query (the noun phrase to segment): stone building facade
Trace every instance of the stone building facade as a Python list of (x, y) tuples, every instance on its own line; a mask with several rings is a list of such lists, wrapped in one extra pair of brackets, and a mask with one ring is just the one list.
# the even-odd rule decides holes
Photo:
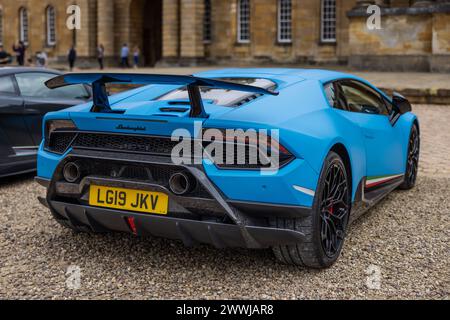
[[(75, 43), (79, 58), (78, 65), (89, 65), (95, 63), (97, 45), (104, 44), (107, 63), (116, 66), (121, 46), (126, 42), (130, 47), (139, 46), (145, 65), (187, 65), (208, 63), (227, 64), (348, 64), (356, 67), (395, 70), (410, 70), (450, 72), (450, 0), (213, 0), (0, 0), (0, 43), (8, 50), (20, 39), (27, 43), (29, 53), (45, 50), (53, 61), (65, 62), (68, 49)], [(368, 15), (367, 7), (374, 4), (381, 8), (381, 29), (370, 30), (367, 26)], [(77, 5), (81, 10), (81, 29), (76, 31), (67, 29), (66, 22), (71, 12), (66, 10), (72, 5)]]

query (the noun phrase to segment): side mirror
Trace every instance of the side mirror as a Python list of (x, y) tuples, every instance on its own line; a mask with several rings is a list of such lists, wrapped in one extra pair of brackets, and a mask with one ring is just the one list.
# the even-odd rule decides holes
[(399, 114), (402, 115), (404, 114), (412, 111), (412, 107), (409, 101), (403, 96), (398, 93), (394, 92), (393, 97), (393, 103), (394, 111)]
[(409, 101), (403, 96), (398, 93), (394, 92), (392, 101), (393, 107), (392, 113), (390, 117), (390, 121), (392, 125), (393, 126), (394, 126), (400, 117), (404, 114), (412, 111), (412, 107)]

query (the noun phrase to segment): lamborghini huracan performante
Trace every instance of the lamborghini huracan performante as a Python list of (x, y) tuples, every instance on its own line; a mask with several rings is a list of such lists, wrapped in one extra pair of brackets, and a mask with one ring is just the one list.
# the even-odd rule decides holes
[[(314, 268), (330, 267), (340, 255), (349, 224), (393, 190), (414, 188), (417, 176), (420, 144), (419, 123), (408, 101), (398, 93), (389, 97), (366, 81), (349, 74), (320, 70), (282, 69), (228, 69), (205, 72), (191, 76), (139, 74), (68, 74), (49, 80), (46, 84), (50, 89), (79, 84), (92, 85), (93, 101), (63, 111), (46, 114), (43, 128), (44, 138), (38, 153), (38, 182), (48, 189), (46, 198), (40, 199), (59, 223), (76, 231), (100, 233), (113, 231), (181, 240), (188, 247), (202, 242), (219, 247), (272, 248), (277, 258), (285, 263)], [(108, 97), (106, 84), (142, 84), (143, 86)]]

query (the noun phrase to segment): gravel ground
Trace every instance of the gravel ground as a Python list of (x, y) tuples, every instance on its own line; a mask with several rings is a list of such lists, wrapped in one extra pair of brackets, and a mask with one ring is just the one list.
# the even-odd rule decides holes
[[(296, 299), (379, 298), (450, 299), (450, 261), (449, 257), (450, 215), (450, 149), (450, 129), (446, 126), (450, 118), (450, 107), (416, 106), (415, 110), (421, 117), (423, 141), (423, 164), (417, 188), (409, 192), (396, 191), (352, 226), (341, 258), (335, 266), (325, 271), (306, 270), (277, 264), (270, 250), (257, 251), (236, 249), (217, 250), (208, 246), (185, 248), (179, 242), (153, 238), (140, 239), (121, 234), (103, 235), (75, 234), (61, 227), (50, 218), (50, 214), (35, 199), (45, 192), (32, 181), (32, 175), (0, 180), (0, 298), (92, 299), (139, 299), (256, 298)], [(81, 286), (77, 289), (67, 285), (67, 270), (69, 266), (79, 266), (81, 273)], [(379, 288), (369, 289), (368, 284), (370, 270), (380, 271)]]

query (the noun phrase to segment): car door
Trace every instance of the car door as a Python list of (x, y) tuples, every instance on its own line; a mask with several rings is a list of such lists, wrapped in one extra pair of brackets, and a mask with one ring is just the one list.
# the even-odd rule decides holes
[(404, 173), (406, 160), (402, 150), (402, 136), (399, 128), (391, 124), (390, 119), (390, 111), (382, 95), (373, 88), (361, 82), (354, 80), (341, 80), (336, 83), (339, 101), (346, 117), (350, 118), (353, 122), (358, 124), (363, 132), (366, 150), (366, 158), (367, 164), (366, 175), (368, 180), (377, 181)]
[(56, 111), (82, 103), (90, 97), (90, 93), (86, 87), (82, 85), (69, 86), (52, 90), (48, 89), (45, 85), (46, 81), (58, 75), (46, 72), (27, 72), (25, 73), (19, 73), (15, 75), (20, 94), (24, 101), (24, 118), (26, 126), (30, 132), (35, 145), (39, 145), (42, 139), (42, 122), (43, 118), (46, 113)]
[[(8, 75), (0, 77), (0, 144), (2, 144), (1, 157), (14, 151), (13, 154), (23, 152), (30, 148), (33, 148), (34, 144), (24, 120), (23, 113), (24, 109), (23, 100), (19, 95), (16, 85), (12, 76)], [(7, 147), (9, 151), (6, 150)]]

